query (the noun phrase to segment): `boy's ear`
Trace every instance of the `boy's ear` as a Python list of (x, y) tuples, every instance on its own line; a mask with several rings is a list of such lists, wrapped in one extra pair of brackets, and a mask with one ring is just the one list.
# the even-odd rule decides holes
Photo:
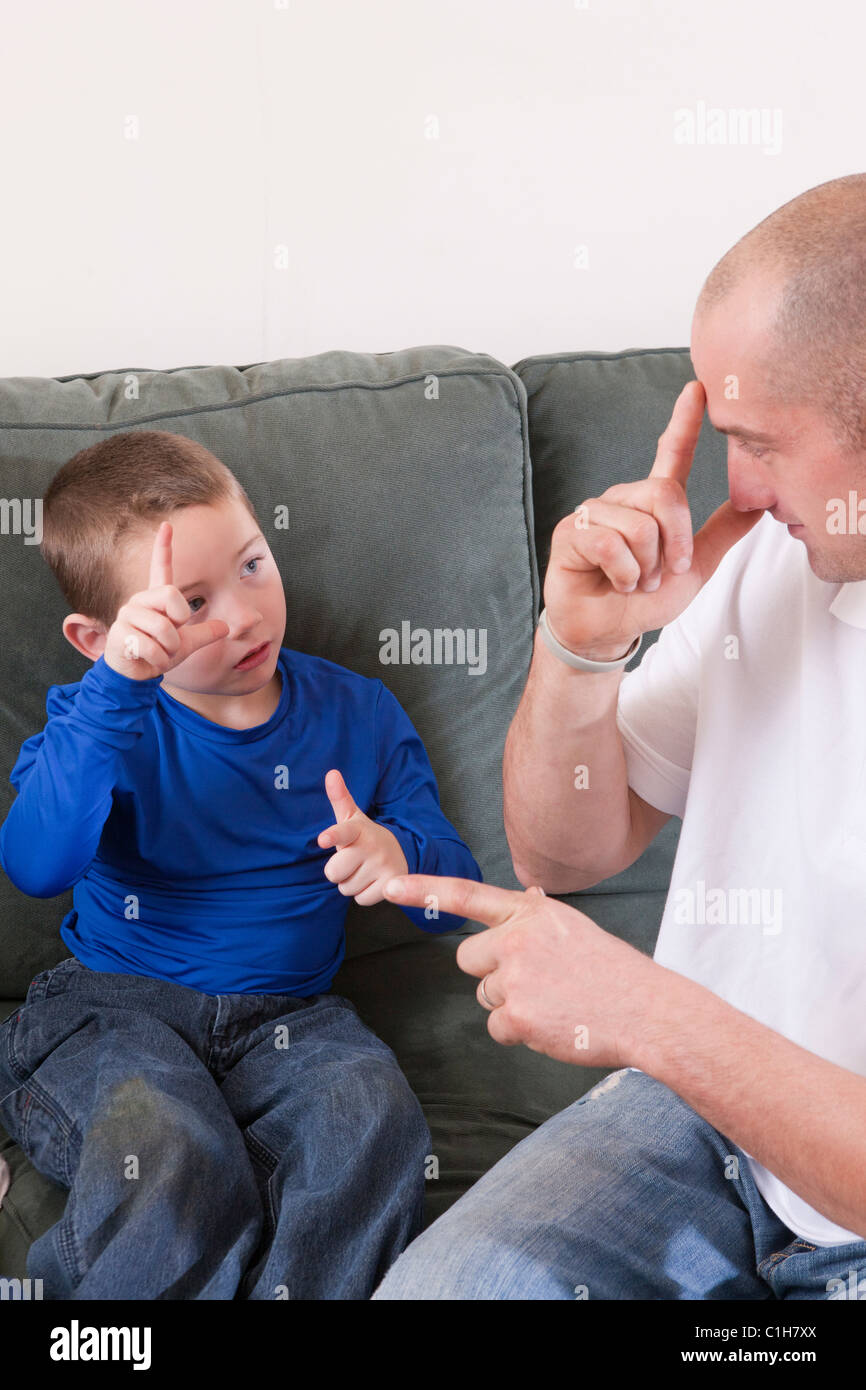
[(103, 652), (107, 641), (108, 632), (104, 624), (79, 613), (68, 614), (62, 625), (62, 631), (67, 640), (81, 653), (95, 663)]

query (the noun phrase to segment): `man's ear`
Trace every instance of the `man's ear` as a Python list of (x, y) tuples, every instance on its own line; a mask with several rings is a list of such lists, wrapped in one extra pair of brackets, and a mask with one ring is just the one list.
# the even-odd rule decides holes
[(108, 630), (103, 623), (79, 613), (67, 615), (62, 624), (63, 635), (75, 648), (91, 661), (95, 662), (103, 652), (107, 641)]

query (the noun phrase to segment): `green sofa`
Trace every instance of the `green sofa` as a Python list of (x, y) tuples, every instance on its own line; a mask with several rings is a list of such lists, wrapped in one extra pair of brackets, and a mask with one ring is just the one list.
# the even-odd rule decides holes
[[(80, 376), (0, 379), (2, 682), (0, 692), (0, 821), (15, 798), (8, 776), (23, 740), (43, 727), (48, 685), (79, 680), (87, 665), (61, 635), (65, 605), (27, 524), (26, 499), (40, 499), (56, 469), (74, 453), (113, 432), (136, 428), (169, 430), (199, 440), (230, 466), (253, 498), (284, 579), (288, 613), (285, 645), (326, 657), (389, 685), (419, 730), (436, 773), (443, 809), (469, 845), (488, 882), (519, 890), (503, 828), (501, 766), (504, 741), (528, 672), (552, 528), (563, 515), (612, 484), (647, 475), (675, 398), (693, 372), (685, 349), (568, 353), (524, 359), (511, 368), (491, 357), (441, 344), (376, 355), (339, 351), (237, 367), (202, 366), (163, 371), (123, 369)], [(579, 1097), (605, 1074), (492, 1042), (471, 980), (454, 963), (459, 940), (479, 924), (439, 937), (422, 932), (393, 904), (364, 908), (349, 903), (346, 959), (332, 987), (352, 1000), (367, 1023), (393, 1048), (428, 1117), (436, 1160), (427, 1183), (427, 1222), (432, 1221), (538, 1124)], [(651, 954), (660, 922), (680, 825), (673, 817), (642, 857), (625, 872), (567, 900), (606, 928)], [(71, 891), (52, 901), (26, 898), (0, 873), (0, 1020), (20, 1006), (33, 976), (69, 955), (57, 928), (72, 904)], [(62, 1216), (67, 1192), (34, 1169), (18, 1146), (0, 1129), (0, 1149), (13, 1179), (0, 1211), (0, 1277), (24, 1277), (28, 1244)], [(403, 626), (486, 633), (486, 659), (422, 664), (380, 664), (380, 631)], [(688, 491), (696, 530), (728, 494), (724, 442), (705, 419)]]

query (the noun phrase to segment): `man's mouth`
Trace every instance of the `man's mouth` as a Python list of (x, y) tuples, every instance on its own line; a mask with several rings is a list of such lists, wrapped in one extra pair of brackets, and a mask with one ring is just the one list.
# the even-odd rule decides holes
[(270, 645), (269, 641), (265, 641), (254, 648), (249, 650), (243, 659), (235, 665), (235, 669), (245, 669), (255, 664), (266, 656)]

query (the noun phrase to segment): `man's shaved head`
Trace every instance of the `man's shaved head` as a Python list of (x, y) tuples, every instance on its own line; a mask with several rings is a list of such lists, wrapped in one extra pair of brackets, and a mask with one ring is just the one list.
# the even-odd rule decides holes
[(694, 315), (700, 319), (737, 290), (747, 291), (752, 284), (776, 284), (779, 288), (777, 308), (770, 326), (770, 346), (762, 367), (765, 388), (780, 403), (807, 405), (826, 413), (828, 424), (840, 448), (853, 452), (866, 451), (866, 173), (858, 173), (817, 185), (781, 206), (737, 241), (706, 277)]

